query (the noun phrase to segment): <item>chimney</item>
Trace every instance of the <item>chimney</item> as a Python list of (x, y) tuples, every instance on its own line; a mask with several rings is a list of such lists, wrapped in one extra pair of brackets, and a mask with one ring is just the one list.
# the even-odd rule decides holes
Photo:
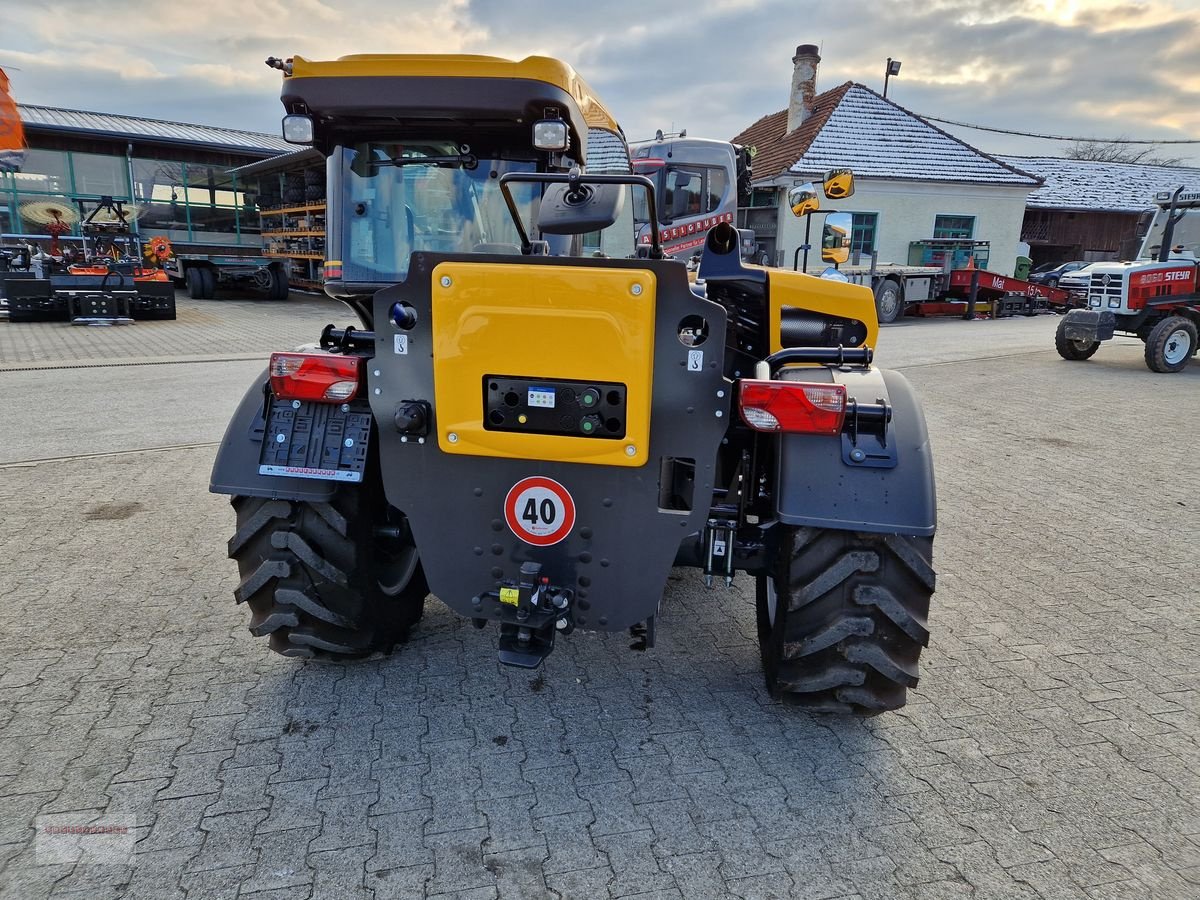
[(793, 61), (794, 67), (787, 121), (787, 133), (793, 132), (811, 115), (816, 93), (816, 82), (818, 66), (821, 59), (816, 45), (806, 44), (797, 47)]

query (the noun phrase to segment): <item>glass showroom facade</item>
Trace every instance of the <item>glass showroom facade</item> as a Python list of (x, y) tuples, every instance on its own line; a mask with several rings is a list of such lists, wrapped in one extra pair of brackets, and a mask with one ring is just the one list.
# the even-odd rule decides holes
[[(4, 238), (46, 239), (45, 226), (26, 217), (21, 210), (32, 201), (57, 201), (74, 210), (74, 198), (110, 196), (134, 206), (138, 231), (145, 238), (164, 234), (175, 244), (233, 246), (260, 245), (257, 199), (257, 180), (241, 185), (229, 165), (172, 159), (168, 150), (158, 157), (30, 148), (18, 172), (0, 172), (0, 235)], [(80, 234), (77, 223), (70, 234)], [(240, 165), (250, 160), (229, 161)]]

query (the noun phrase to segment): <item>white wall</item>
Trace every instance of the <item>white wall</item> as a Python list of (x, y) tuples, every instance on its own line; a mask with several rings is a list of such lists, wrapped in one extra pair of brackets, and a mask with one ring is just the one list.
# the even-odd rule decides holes
[[(854, 196), (841, 202), (822, 200), (823, 207), (851, 213), (877, 213), (876, 247), (879, 252), (879, 262), (907, 264), (910, 241), (932, 238), (937, 215), (961, 215), (975, 217), (975, 229), (972, 239), (991, 241), (988, 270), (1007, 275), (1013, 274), (1027, 197), (1032, 188), (1017, 186), (997, 186), (935, 182), (888, 181), (857, 178)], [(791, 215), (785, 197), (781, 197), (777, 245), (780, 265), (790, 269), (796, 248), (803, 243), (805, 222)], [(826, 267), (819, 259), (820, 234), (823, 216), (817, 214), (812, 224), (811, 243), (816, 249), (809, 252), (809, 270), (820, 271)]]

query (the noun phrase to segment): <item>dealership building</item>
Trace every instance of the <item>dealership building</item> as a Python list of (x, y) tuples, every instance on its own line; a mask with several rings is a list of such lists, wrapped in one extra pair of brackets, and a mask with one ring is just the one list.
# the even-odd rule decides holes
[[(164, 235), (182, 249), (261, 247), (258, 178), (239, 181), (235, 168), (296, 149), (278, 137), (267, 134), (127, 116), (29, 105), (18, 106), (28, 145), (19, 172), (0, 172), (0, 242), (49, 240), (44, 224), (21, 213), (45, 205), (34, 201), (56, 201), (71, 210), (77, 210), (74, 199), (108, 196), (134, 206), (137, 231), (144, 237)], [(66, 241), (79, 237), (77, 221)]]

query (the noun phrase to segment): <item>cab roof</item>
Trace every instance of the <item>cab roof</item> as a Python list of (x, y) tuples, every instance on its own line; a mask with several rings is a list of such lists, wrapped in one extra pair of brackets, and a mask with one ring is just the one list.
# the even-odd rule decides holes
[(572, 67), (556, 59), (542, 56), (531, 56), (519, 61), (484, 55), (418, 54), (360, 54), (346, 56), (330, 61), (317, 61), (298, 56), (292, 58), (292, 71), (285, 81), (309, 78), (460, 78), (533, 81), (559, 88), (573, 100), (589, 128), (598, 128), (621, 134), (621, 129), (615, 119), (587, 84)]

